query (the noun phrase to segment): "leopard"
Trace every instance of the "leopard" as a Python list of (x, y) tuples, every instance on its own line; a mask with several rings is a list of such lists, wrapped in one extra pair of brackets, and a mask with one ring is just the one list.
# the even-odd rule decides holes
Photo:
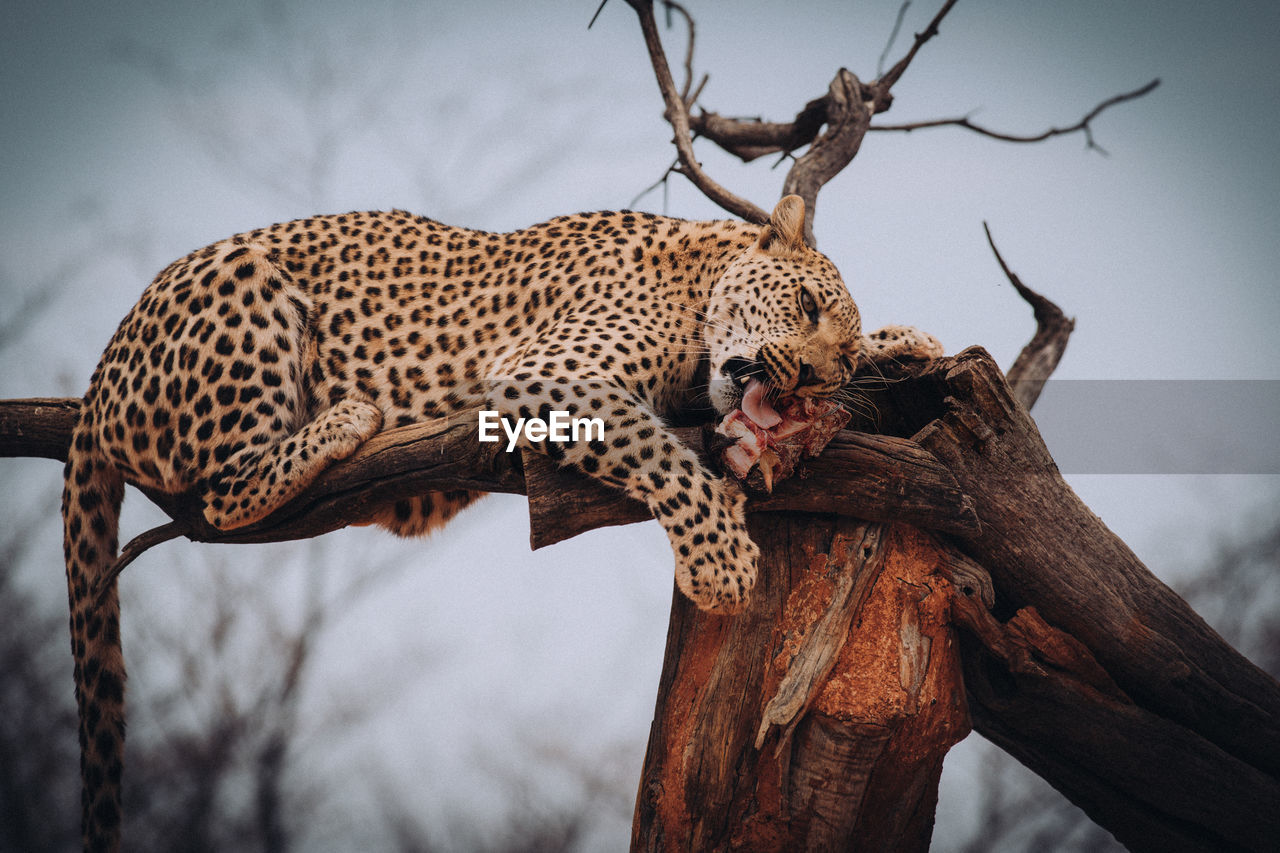
[[(671, 540), (677, 587), (701, 609), (726, 614), (742, 612), (756, 579), (757, 547), (747, 531), (743, 490), (715, 473), (670, 430), (672, 413), (703, 403), (723, 415), (739, 404), (749, 376), (777, 395), (825, 397), (838, 393), (863, 361), (938, 357), (942, 348), (931, 335), (896, 325), (864, 336), (857, 307), (833, 262), (805, 242), (805, 204), (798, 196), (786, 196), (761, 225), (737, 220), (699, 221), (628, 211), (575, 214), (503, 234), (452, 226), (397, 210), (316, 216), (246, 232), (194, 252), (161, 270), (119, 326), (100, 359), (80, 406), (65, 467), (62, 513), (82, 769), (82, 827), (85, 850), (116, 851), (121, 838), (125, 676), (114, 565), (124, 485), (199, 498), (207, 522), (223, 531), (263, 521), (302, 492), (319, 474), (386, 429), (460, 416), (484, 406), (514, 420), (559, 411), (602, 419), (606, 433), (562, 442), (520, 443), (646, 503)], [(364, 519), (401, 535), (418, 536), (439, 528), (483, 493), (458, 489), (395, 502)]]

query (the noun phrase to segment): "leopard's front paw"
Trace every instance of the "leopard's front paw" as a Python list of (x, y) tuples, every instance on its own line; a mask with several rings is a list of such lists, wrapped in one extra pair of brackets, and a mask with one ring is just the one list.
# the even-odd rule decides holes
[(669, 531), (676, 554), (676, 575), (678, 586), (700, 609), (723, 614), (739, 613), (747, 607), (751, 590), (756, 581), (759, 550), (748, 534), (743, 509), (746, 497), (735, 489), (730, 494), (727, 488), (722, 500), (713, 503), (704, 517), (681, 529)]
[(944, 350), (939, 340), (932, 335), (912, 327), (894, 325), (885, 327), (863, 337), (863, 350), (866, 356), (873, 361), (906, 360), (930, 360), (942, 357)]

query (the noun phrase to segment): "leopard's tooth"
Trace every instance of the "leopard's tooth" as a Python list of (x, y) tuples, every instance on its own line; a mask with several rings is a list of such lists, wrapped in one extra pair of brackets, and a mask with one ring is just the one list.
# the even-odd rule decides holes
[(759, 465), (762, 475), (765, 492), (772, 493), (773, 477), (774, 462), (776, 458), (772, 451), (767, 451), (760, 456)]

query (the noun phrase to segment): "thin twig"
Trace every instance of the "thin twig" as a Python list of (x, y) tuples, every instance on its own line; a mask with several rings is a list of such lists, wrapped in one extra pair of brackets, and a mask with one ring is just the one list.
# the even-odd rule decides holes
[[(695, 41), (695, 27), (694, 20), (685, 8), (672, 0), (663, 0), (663, 4), (667, 14), (667, 27), (671, 28), (670, 12), (674, 10), (682, 16), (688, 29), (688, 39), (684, 63), (685, 79), (680, 91), (681, 101), (685, 104), (686, 110), (691, 107), (694, 100), (690, 100), (690, 91), (693, 81), (693, 61)], [(699, 92), (705, 83), (705, 79), (699, 86)]]
[(883, 96), (887, 96), (889, 90), (901, 77), (921, 47), (937, 34), (940, 23), (955, 4), (956, 0), (947, 0), (922, 33), (916, 33), (912, 46), (907, 54), (892, 67), (887, 74), (879, 77), (875, 84)]
[(642, 198), (660, 187), (665, 187), (671, 174), (677, 171), (679, 160), (677, 159), (666, 169), (662, 177), (641, 191), (628, 203), (628, 207), (634, 207)]
[(988, 225), (984, 220), (983, 225), (987, 240), (1003, 272), (1020, 296), (1032, 307), (1037, 326), (1036, 331), (1008, 371), (1006, 377), (1015, 397), (1029, 411), (1038, 398), (1045, 383), (1056, 368), (1064, 352), (1074, 327), (1074, 320), (1067, 317), (1055, 303), (1025, 285), (1008, 266), (995, 244)]
[(594, 24), (609, 0), (601, 0), (600, 4), (591, 18), (588, 24), (588, 29), (591, 29)]
[(709, 81), (709, 73), (704, 73), (697, 86), (692, 93), (685, 99), (686, 105), (690, 108), (697, 103), (702, 91)]
[(164, 542), (186, 535), (188, 528), (186, 524), (180, 521), (171, 521), (146, 531), (136, 537), (127, 544), (105, 575), (99, 581), (94, 594), (94, 602), (100, 606), (109, 591), (114, 587), (119, 576), (126, 567), (145, 551)]
[(1161, 81), (1157, 78), (1137, 89), (1108, 98), (1097, 105), (1075, 124), (1063, 128), (1053, 127), (1035, 135), (1018, 135), (994, 131), (976, 124), (967, 117), (933, 120), (895, 125), (871, 125), (870, 131), (893, 131), (908, 132), (919, 129), (947, 126), (957, 126), (997, 140), (1019, 143), (1035, 143), (1057, 136), (1078, 132), (1085, 132), (1088, 148), (1107, 153), (1093, 140), (1091, 123), (1097, 116), (1110, 107), (1144, 96), (1156, 88)]
[(891, 31), (887, 42), (878, 60), (876, 74), (878, 79), (883, 73), (884, 64), (887, 59), (889, 53), (895, 43), (900, 32), (905, 15), (910, 5), (910, 0), (904, 0), (897, 13), (896, 19)]
[(674, 143), (677, 149), (682, 172), (711, 200), (726, 210), (748, 221), (761, 224), (768, 221), (768, 213), (747, 200), (736, 195), (709, 177), (702, 169), (693, 150), (690, 132), (688, 111), (676, 88), (661, 42), (654, 17), (652, 0), (627, 0), (637, 13), (656, 78), (666, 106), (667, 118), (674, 131)]

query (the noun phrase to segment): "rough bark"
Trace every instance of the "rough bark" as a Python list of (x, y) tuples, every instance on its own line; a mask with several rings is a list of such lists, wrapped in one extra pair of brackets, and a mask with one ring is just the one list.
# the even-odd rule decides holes
[(947, 617), (953, 592), (937, 543), (909, 526), (872, 524), (840, 517), (787, 514), (753, 514), (748, 522), (761, 549), (761, 576), (748, 612), (731, 619), (699, 612), (677, 594), (674, 598), (665, 661), (633, 825), (632, 850), (831, 850), (928, 850), (944, 752), (969, 731), (957, 654)]
[(46, 458), (65, 461), (70, 441), (71, 430), (79, 413), (80, 401), (72, 398), (35, 398), (25, 399), (0, 400), (0, 456)]
[(998, 593), (1012, 609), (1033, 604), (1048, 621), (1084, 643), (1128, 695), (1150, 701), (1174, 719), (1206, 734), (1223, 748), (1273, 775), (1280, 774), (1280, 684), (1234, 652), (1185, 602), (1147, 570), (1127, 546), (1085, 507), (1061, 476), (1028, 413), (1015, 401), (995, 364), (983, 350), (973, 348), (931, 371), (947, 388), (946, 412), (915, 436), (916, 441), (944, 462), (973, 500), (983, 524), (978, 535), (961, 535), (966, 551), (991, 572)]
[[(975, 347), (931, 371), (943, 410), (914, 437), (955, 474), (983, 520), (980, 533), (958, 535), (962, 548), (992, 574), (998, 615), (1035, 608), (1012, 644), (1045, 662), (1042, 672), (1010, 666), (1011, 657), (995, 640), (1019, 627), (1016, 617), (1000, 630), (977, 634), (987, 652), (967, 656), (966, 669), (976, 729), (1027, 763), (1133, 849), (1272, 849), (1280, 828), (1280, 684), (1236, 652), (1179, 597), (1147, 570), (1131, 551), (1088, 510), (1061, 477), (1026, 410), (1016, 400), (988, 355)], [(1118, 694), (1080, 677), (1062, 678), (1072, 667), (1044, 657), (1042, 636), (1066, 637), (1079, 654), (1094, 659)]]

